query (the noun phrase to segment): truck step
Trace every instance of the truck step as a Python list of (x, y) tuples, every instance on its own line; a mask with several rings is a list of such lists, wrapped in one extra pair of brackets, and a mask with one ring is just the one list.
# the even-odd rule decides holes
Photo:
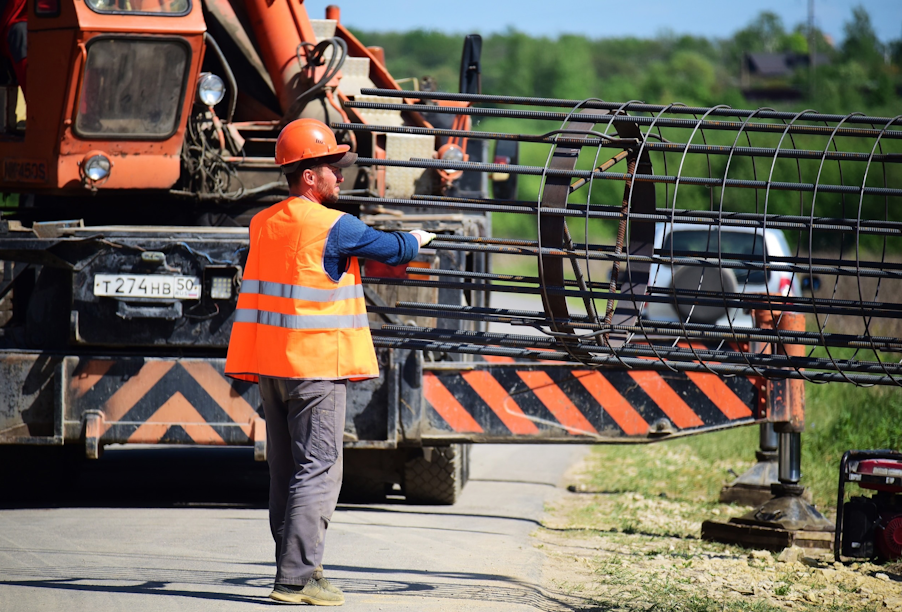
[[(403, 125), (403, 120), (399, 111), (384, 110), (376, 109), (355, 109), (358, 114), (360, 114), (367, 123), (379, 125), (398, 126)], [(376, 102), (385, 102), (389, 99), (379, 96), (359, 95), (355, 97), (355, 101)]]
[(310, 22), (313, 28), (317, 43), (321, 42), (322, 40), (334, 37), (337, 24), (336, 20), (326, 19), (311, 19)]
[(370, 62), (369, 58), (348, 57), (345, 62), (342, 68), (342, 78), (340, 82), (340, 89), (345, 95), (359, 97), (361, 88), (370, 87), (374, 87), (373, 81), (369, 78), (370, 68)]
[[(435, 138), (431, 136), (386, 133), (386, 159), (407, 160), (414, 158), (431, 158), (435, 150)], [(389, 167), (385, 167), (386, 197), (393, 198), (407, 198), (416, 193), (432, 193), (432, 186), (422, 184), (422, 178), (426, 172), (420, 168)]]
[[(339, 87), (341, 92), (357, 100), (393, 102), (389, 99), (375, 96), (360, 96), (361, 88), (371, 88), (375, 86), (369, 76), (370, 72), (370, 60), (366, 57), (347, 57), (342, 68), (342, 76)], [(366, 122), (398, 126), (403, 125), (403, 120), (399, 112), (394, 111), (359, 109), (358, 112)], [(317, 43), (335, 36), (336, 21), (328, 19), (311, 19), (311, 23), (315, 34)], [(327, 59), (331, 57), (331, 49), (324, 55)]]

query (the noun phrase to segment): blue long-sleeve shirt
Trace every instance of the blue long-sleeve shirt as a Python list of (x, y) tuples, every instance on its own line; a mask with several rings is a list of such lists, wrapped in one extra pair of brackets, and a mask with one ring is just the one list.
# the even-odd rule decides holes
[(324, 249), (324, 267), (327, 274), (337, 282), (347, 267), (349, 257), (355, 256), (360, 258), (376, 260), (387, 265), (399, 265), (407, 263), (417, 256), (419, 247), (415, 236), (405, 232), (385, 232), (373, 229), (352, 215), (343, 214), (329, 232)]

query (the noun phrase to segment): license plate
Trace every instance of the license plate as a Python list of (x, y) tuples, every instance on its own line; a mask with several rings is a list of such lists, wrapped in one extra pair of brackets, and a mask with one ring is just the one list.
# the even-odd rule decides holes
[(187, 276), (161, 275), (111, 275), (101, 274), (94, 277), (94, 296), (136, 298), (178, 299), (199, 299), (201, 290), (200, 278)]
[(48, 178), (47, 165), (45, 161), (10, 158), (4, 158), (0, 167), (0, 175), (4, 182), (20, 182), (41, 183), (46, 182)]

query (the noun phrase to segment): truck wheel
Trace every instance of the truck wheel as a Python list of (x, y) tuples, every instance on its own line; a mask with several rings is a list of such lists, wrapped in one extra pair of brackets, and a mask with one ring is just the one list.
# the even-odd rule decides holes
[[(453, 504), (458, 500), (469, 471), (469, 460), (468, 445), (457, 444), (445, 447), (434, 447), (423, 455), (412, 458), (405, 463), (404, 478), (404, 492), (408, 503), (447, 505)], [(431, 455), (428, 461), (426, 455)]]

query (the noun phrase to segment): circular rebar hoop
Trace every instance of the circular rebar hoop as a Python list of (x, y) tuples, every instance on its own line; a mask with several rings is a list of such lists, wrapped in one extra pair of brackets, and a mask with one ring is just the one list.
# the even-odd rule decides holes
[[(563, 260), (558, 259), (553, 261), (552, 270), (546, 271), (546, 261), (542, 254), (542, 243), (544, 239), (551, 239), (555, 244), (555, 248), (565, 246), (566, 221), (562, 218), (543, 221), (541, 211), (544, 202), (549, 201), (566, 209), (569, 195), (569, 181), (564, 177), (555, 177), (552, 189), (548, 189), (548, 176), (543, 172), (540, 184), (536, 216), (539, 256), (537, 260), (542, 300), (552, 322), (551, 328), (557, 337), (566, 338), (577, 335), (571, 326), (558, 324), (558, 320), (569, 320), (570, 316), (565, 296), (551, 296), (547, 290), (549, 282), (557, 286), (564, 286)], [(559, 146), (555, 144), (550, 148), (545, 165), (546, 170), (553, 165), (558, 169), (574, 170), (578, 156), (566, 153), (562, 156), (557, 155)], [(572, 133), (590, 133), (591, 124), (576, 121), (577, 128), (568, 128), (573, 116), (578, 114), (580, 103), (568, 113), (559, 129)], [(563, 341), (562, 344), (573, 360), (585, 364), (584, 360), (571, 349), (571, 342)]]
[[(726, 104), (710, 108), (700, 119), (696, 118), (697, 122), (686, 142), (686, 147), (680, 159), (680, 163), (677, 172), (677, 178), (681, 177), (688, 152), (688, 148), (695, 136), (700, 130), (701, 126), (708, 116), (718, 109), (729, 108)], [(721, 244), (720, 235), (720, 226), (718, 225), (718, 272), (723, 279), (722, 255), (720, 251)], [(672, 211), (676, 209), (677, 196), (680, 184), (678, 180), (674, 185), (673, 202)], [(702, 269), (697, 284), (696, 291), (700, 291), (704, 282), (705, 269)], [(697, 305), (693, 304), (686, 316), (686, 321), (690, 321)], [(702, 359), (698, 360), (709, 372), (714, 373)], [(695, 356), (699, 357), (694, 346), (690, 341), (689, 346)], [(679, 320), (684, 333), (686, 333), (683, 316)], [(708, 173), (710, 179), (711, 174), (710, 159), (707, 159)], [(671, 267), (672, 277), (675, 281), (675, 269)], [(671, 240), (671, 259), (673, 259), (673, 244)], [(726, 298), (724, 297), (725, 312), (729, 312), (726, 306)], [(679, 311), (679, 305), (674, 301), (674, 307)], [(672, 344), (677, 345), (680, 339), (675, 339)], [(724, 174), (725, 178), (729, 167), (729, 161)], [(743, 126), (750, 120), (745, 119)], [(701, 129), (702, 138), (705, 134)], [(710, 231), (708, 235), (710, 241)], [(676, 298), (676, 292), (673, 297)], [(711, 196), (713, 197), (713, 190)]]
[[(765, 222), (762, 231), (766, 236), (767, 228), (767, 211), (771, 193), (770, 187), (778, 158), (784, 141), (788, 137), (793, 148), (795, 147), (794, 137), (790, 130), (793, 125), (805, 114), (814, 113), (813, 109), (807, 109), (798, 113), (790, 120), (781, 136), (772, 159), (767, 181), (768, 186), (765, 191), (764, 202), (764, 212)], [(770, 298), (770, 293), (768, 290), (768, 311), (770, 315), (770, 319), (773, 323), (773, 328), (778, 337), (777, 347), (785, 347), (786, 343), (781, 334), (781, 329), (779, 322), (782, 316), (782, 311), (778, 312), (775, 308)], [(762, 253), (765, 279), (767, 279), (769, 271), (767, 250), (763, 248)], [(812, 382), (801, 369), (796, 367), (796, 371), (806, 382)], [(799, 196), (800, 216), (804, 211), (803, 196), (800, 192)], [(801, 170), (797, 163), (799, 183), (802, 179)], [(790, 282), (790, 288), (796, 271), (794, 270)], [(763, 353), (768, 347), (762, 347)], [(798, 246), (795, 254), (798, 254)]]
[[(618, 221), (617, 243), (615, 245), (615, 249), (626, 239), (625, 232), (625, 227), (629, 224), (630, 216), (632, 192), (631, 185), (625, 185), (625, 192), (629, 190), (629, 199), (621, 203)], [(610, 332), (600, 336), (604, 344), (610, 348), (614, 356), (622, 366), (628, 369), (632, 368), (627, 362), (622, 359), (615, 343), (611, 343)], [(634, 173), (637, 166), (638, 160), (642, 158), (643, 151), (641, 147), (638, 152), (631, 152), (627, 150), (626, 158), (628, 171)], [(606, 326), (612, 326), (614, 316), (613, 297), (607, 297), (606, 302), (606, 312), (604, 321)], [(608, 289), (610, 293), (615, 293), (619, 272), (619, 262), (612, 262), (611, 279)], [(606, 135), (613, 125), (613, 117), (620, 114), (626, 114), (624, 108), (634, 101), (630, 101), (623, 104), (611, 114), (611, 118), (605, 126)], [(589, 269), (589, 250), (588, 215), (586, 221), (586, 268)], [(591, 190), (594, 184), (594, 174), (589, 181), (589, 187), (586, 195), (587, 207), (587, 215), (591, 200)], [(632, 279), (629, 258), (626, 263), (627, 278)], [(665, 363), (655, 349), (655, 354), (661, 363)], [(637, 125), (631, 131), (640, 132)], [(644, 147), (646, 138), (640, 141)], [(622, 254), (622, 248), (618, 254)]]
[[(863, 312), (862, 316), (866, 336), (870, 339), (872, 351), (876, 359), (882, 366), (886, 375), (898, 386), (902, 386), (902, 379), (894, 377), (884, 366), (870, 331), (870, 325), (872, 318)], [(875, 152), (879, 146), (882, 150), (881, 139), (886, 130), (897, 120), (902, 119), (902, 115), (898, 115), (885, 124), (881, 133), (876, 139), (871, 149), (870, 155), (862, 177), (862, 188), (865, 186)], [(856, 227), (856, 268), (859, 272), (857, 280), (859, 298), (863, 303), (862, 284), (860, 272), (860, 228)], [(861, 218), (864, 198), (864, 190), (862, 189), (856, 217)], [(877, 279), (875, 288), (873, 302), (877, 301), (880, 289), (881, 279)], [(884, 236), (881, 257), (881, 262), (885, 262), (887, 241)], [(884, 199), (884, 215), (888, 218), (889, 210), (888, 197)], [(884, 162), (883, 182), (886, 187), (886, 170)]]
[[(539, 191), (516, 200), (412, 194), (403, 198), (341, 198), (345, 203), (369, 203), (429, 213), (453, 210), (468, 214), (500, 212), (533, 217), (536, 239), (494, 239), (444, 235), (434, 241), (435, 248), (474, 253), (506, 253), (533, 260), (537, 274), (524, 276), (442, 270), (437, 281), (396, 281), (403, 284), (539, 295), (543, 310), (530, 315), (423, 304), (410, 311), (445, 318), (506, 320), (536, 335), (444, 336), (419, 328), (385, 330), (392, 346), (434, 345), (440, 335), (446, 351), (472, 352), (474, 341), (526, 348), (516, 353), (517, 358), (538, 358), (552, 350), (556, 358), (590, 367), (610, 367), (739, 376), (902, 386), (902, 116), (825, 115), (809, 109), (794, 113), (765, 108), (746, 110), (721, 105), (706, 108), (586, 99), (582, 101), (443, 94), (438, 98), (470, 102), (470, 107), (430, 107), (430, 111), (522, 120), (515, 133), (478, 132), (472, 138), (521, 142), (530, 147), (547, 147), (545, 164), (533, 166), (413, 159), (360, 159), (362, 165), (524, 174), (539, 177)], [(462, 136), (461, 131), (418, 127), (341, 124), (342, 129), (435, 136)], [(484, 107), (480, 104), (530, 104), (568, 108), (566, 112)], [(789, 312), (806, 316), (808, 332), (780, 323)], [(407, 104), (350, 102), (353, 107), (416, 110)], [(624, 185), (620, 201), (598, 197), (611, 181)], [(599, 261), (611, 265), (610, 281), (594, 281)], [(586, 315), (570, 312), (567, 296), (583, 300)], [(527, 127), (533, 120), (560, 122), (557, 129)], [(599, 225), (616, 222), (614, 238), (598, 232)], [(430, 98), (426, 93), (400, 92), (397, 96)], [(811, 286), (810, 297), (798, 288), (807, 280)], [(586, 236), (580, 245), (569, 228)], [(824, 276), (824, 289), (817, 289), (817, 275)], [(601, 149), (614, 149), (608, 161)]]
[[(724, 171), (723, 178), (727, 178), (733, 159), (733, 155), (740, 137), (744, 135), (749, 146), (751, 149), (751, 138), (749, 133), (743, 130), (746, 125), (759, 114), (775, 110), (768, 108), (761, 108), (749, 115), (743, 122), (743, 126), (737, 134), (730, 151)], [(722, 255), (722, 240), (721, 233), (723, 226), (724, 198), (726, 191), (726, 186), (724, 181), (718, 206), (718, 248), (719, 256)], [(765, 280), (768, 276), (767, 267), (766, 250), (764, 246), (764, 238), (762, 234), (762, 248)], [(727, 316), (727, 322), (731, 331), (735, 336), (734, 321), (736, 314), (735, 310), (733, 316)], [(762, 229), (763, 235), (767, 232), (766, 200), (765, 198), (764, 211), (764, 225)], [(754, 180), (757, 180), (757, 166), (753, 157), (752, 165)], [(751, 363), (751, 361), (746, 354), (746, 362), (756, 373), (760, 371)], [(755, 191), (755, 211), (758, 212), (758, 192)], [(748, 284), (749, 276), (747, 274), (743, 284), (743, 293)], [(724, 310), (728, 312), (726, 295), (724, 298)], [(757, 233), (753, 242), (752, 253), (757, 242)], [(770, 306), (770, 295), (768, 291), (768, 301)], [(722, 265), (722, 256), (718, 260)], [(762, 353), (766, 350), (762, 346)], [(721, 264), (721, 274), (723, 269)], [(724, 346), (722, 341), (720, 346)]]

